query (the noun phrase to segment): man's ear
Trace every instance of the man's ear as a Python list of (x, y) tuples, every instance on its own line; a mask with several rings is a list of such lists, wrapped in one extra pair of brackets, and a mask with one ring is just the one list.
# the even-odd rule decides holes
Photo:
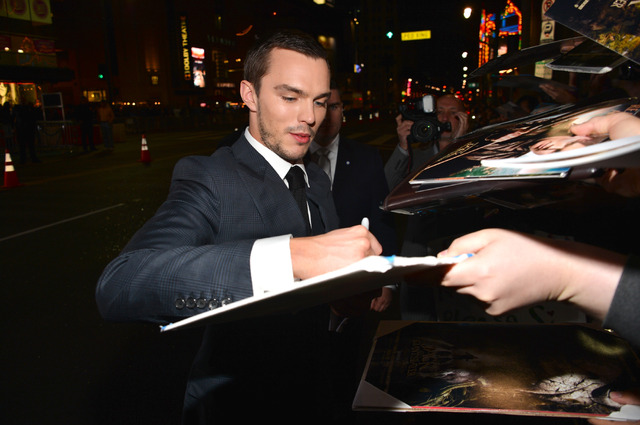
[(243, 100), (245, 104), (251, 112), (256, 112), (257, 108), (257, 95), (254, 88), (253, 84), (246, 80), (242, 80), (240, 84), (240, 93)]

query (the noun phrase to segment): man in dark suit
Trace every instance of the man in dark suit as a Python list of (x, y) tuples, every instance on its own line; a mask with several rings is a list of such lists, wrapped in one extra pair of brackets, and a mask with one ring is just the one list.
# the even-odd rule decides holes
[[(270, 291), (349, 264), (366, 256), (381, 254), (381, 246), (363, 225), (339, 230), (328, 178), (318, 167), (303, 162), (310, 143), (324, 117), (329, 90), (329, 69), (324, 49), (310, 36), (285, 30), (262, 40), (250, 50), (245, 61), (245, 79), (241, 82), (240, 93), (250, 112), (248, 129), (231, 147), (220, 148), (211, 157), (187, 157), (176, 165), (168, 198), (153, 217), (135, 235), (119, 256), (108, 265), (99, 281), (96, 296), (101, 315), (110, 320), (139, 320), (164, 323), (202, 312), (223, 302), (231, 302)], [(184, 411), (184, 423), (245, 423), (270, 417), (281, 423), (320, 422), (327, 417), (326, 401), (327, 395), (325, 344), (329, 314), (326, 305), (286, 314), (216, 326), (207, 326), (187, 384)], [(296, 186), (289, 177), (296, 170), (308, 197), (300, 206), (289, 191)]]
[[(381, 155), (375, 148), (341, 136), (340, 131), (343, 124), (343, 105), (340, 92), (335, 82), (331, 81), (331, 92), (327, 104), (327, 113), (310, 148), (311, 156), (331, 179), (331, 189), (341, 228), (361, 224), (363, 217), (368, 219), (370, 229), (383, 247), (383, 255), (396, 255), (396, 241), (395, 220), (391, 213), (381, 211), (380, 206), (389, 192), (385, 176)], [(361, 316), (348, 318), (332, 314), (333, 328), (337, 331), (331, 335), (332, 349), (330, 356), (333, 362), (330, 368), (334, 375), (332, 382), (334, 386), (333, 394), (336, 405), (350, 406), (353, 400), (372, 338), (379, 319), (376, 315), (365, 315), (363, 310)], [(383, 288), (380, 295), (371, 300), (369, 310), (377, 312), (385, 311), (391, 303), (396, 285), (390, 285)], [(337, 408), (332, 424), (354, 424), (355, 416), (347, 408)]]
[[(343, 104), (340, 91), (336, 83), (331, 81), (331, 93), (327, 105), (327, 113), (310, 148), (311, 158), (330, 176), (332, 193), (341, 228), (359, 224), (366, 216), (371, 231), (383, 247), (383, 255), (393, 255), (397, 253), (397, 237), (394, 218), (391, 213), (383, 211), (380, 207), (389, 192), (381, 156), (375, 148), (341, 136), (340, 131), (343, 124)], [(391, 289), (385, 288), (383, 295), (372, 302), (372, 310), (382, 311), (388, 307), (391, 297)]]

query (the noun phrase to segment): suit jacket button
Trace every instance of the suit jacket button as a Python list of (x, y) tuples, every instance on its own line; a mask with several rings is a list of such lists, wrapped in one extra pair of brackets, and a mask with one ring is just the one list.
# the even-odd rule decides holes
[(207, 304), (207, 300), (205, 298), (201, 297), (196, 300), (196, 307), (199, 309), (204, 309)]
[(186, 300), (186, 307), (190, 309), (193, 309), (196, 305), (196, 299), (193, 297), (188, 297)]
[(209, 310), (212, 310), (217, 308), (218, 306), (219, 308), (219, 303), (217, 299), (215, 298), (213, 298), (209, 300), (208, 305)]
[(223, 306), (231, 303), (232, 301), (230, 297), (226, 297), (221, 301), (221, 305)]
[(182, 310), (185, 306), (185, 300), (182, 298), (177, 298), (175, 301), (175, 308), (179, 310)]

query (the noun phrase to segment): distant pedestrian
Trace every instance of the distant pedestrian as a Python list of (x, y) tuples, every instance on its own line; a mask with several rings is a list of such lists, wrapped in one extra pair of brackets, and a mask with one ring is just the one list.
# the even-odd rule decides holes
[(115, 116), (112, 108), (106, 101), (102, 101), (99, 106), (97, 111), (104, 145), (106, 149), (113, 149), (114, 147), (113, 135), (112, 126)]
[(94, 151), (96, 150), (94, 143), (94, 112), (86, 97), (82, 97), (81, 104), (76, 107), (76, 118), (80, 124), (82, 145), (85, 152), (89, 150)]
[(0, 123), (2, 130), (3, 136), (4, 148), (13, 151), (14, 146), (13, 145), (13, 126), (12, 106), (10, 101), (5, 101), (0, 110)]
[(33, 103), (27, 101), (23, 99), (20, 104), (15, 106), (13, 110), (14, 123), (16, 132), (16, 138), (19, 146), (20, 160), (23, 164), (27, 162), (27, 150), (33, 163), (37, 163), (41, 162), (36, 155), (35, 143), (37, 130), (38, 110), (34, 107)]

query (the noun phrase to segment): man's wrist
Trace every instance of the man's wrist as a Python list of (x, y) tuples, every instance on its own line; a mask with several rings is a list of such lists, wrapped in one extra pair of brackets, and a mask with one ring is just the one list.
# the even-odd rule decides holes
[(291, 252), (289, 246), (291, 235), (283, 235), (274, 237), (256, 240), (251, 251), (250, 262), (252, 283), (254, 295), (257, 295), (282, 288), (283, 286), (293, 282), (294, 278), (293, 279)]

